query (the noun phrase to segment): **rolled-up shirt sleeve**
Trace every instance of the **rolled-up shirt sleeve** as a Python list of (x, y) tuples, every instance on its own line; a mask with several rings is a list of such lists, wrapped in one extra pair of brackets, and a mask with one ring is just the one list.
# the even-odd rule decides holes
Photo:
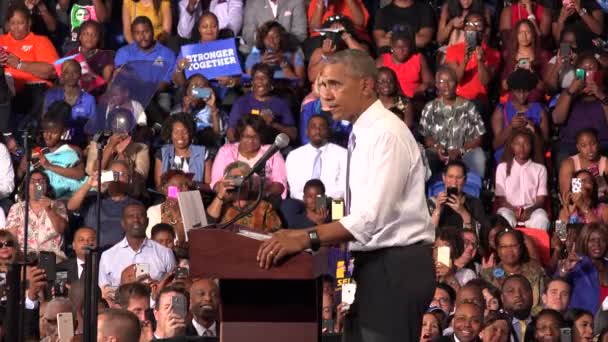
[[(413, 152), (392, 133), (384, 133), (374, 140), (375, 144), (367, 152), (367, 157), (357, 155), (356, 146), (351, 162), (351, 175), (362, 171), (358, 169), (373, 167), (373, 173), (363, 173), (355, 178), (360, 180), (355, 184), (352, 176), (350, 181), (352, 197), (350, 214), (341, 219), (340, 223), (350, 232), (357, 241), (364, 245), (370, 242), (378, 231), (393, 217), (399, 217), (398, 212), (403, 208), (392, 204), (402, 202), (412, 165)], [(365, 162), (369, 165), (356, 165)], [(365, 153), (365, 150), (358, 153)]]
[(228, 0), (228, 15), (229, 21), (227, 27), (233, 31), (235, 35), (238, 35), (242, 27), (243, 23), (243, 0)]
[(0, 199), (7, 197), (13, 192), (14, 188), (14, 172), (10, 154), (8, 150), (5, 145), (0, 143)]
[(196, 14), (200, 11), (200, 7), (201, 5), (199, 1), (193, 15), (187, 11), (188, 0), (180, 0), (179, 5), (178, 3), (179, 9), (179, 16), (177, 30), (180, 37), (187, 39), (191, 38), (192, 31), (195, 25), (196, 18)]

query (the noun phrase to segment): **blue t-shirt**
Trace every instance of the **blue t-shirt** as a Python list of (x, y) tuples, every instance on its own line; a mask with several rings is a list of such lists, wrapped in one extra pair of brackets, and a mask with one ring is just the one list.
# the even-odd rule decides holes
[(250, 114), (259, 115), (262, 109), (269, 109), (272, 113), (276, 122), (286, 126), (295, 126), (295, 122), (288, 103), (286, 100), (276, 96), (271, 96), (267, 101), (262, 102), (255, 99), (252, 92), (250, 92), (236, 100), (229, 115), (228, 128), (235, 128), (239, 120), (245, 115)]
[[(85, 142), (84, 137), (84, 132), (83, 127), (84, 123), (95, 116), (96, 110), (96, 101), (94, 97), (85, 91), (81, 90), (80, 94), (72, 108), (71, 113), (71, 117), (68, 121), (67, 126), (70, 132), (70, 141), (75, 144), (79, 145)], [(52, 88), (47, 91), (45, 95), (44, 108), (44, 113), (46, 113), (50, 105), (57, 101), (65, 101), (65, 94), (63, 88)]]
[[(299, 67), (304, 65), (304, 58), (300, 49), (295, 52), (284, 52), (283, 55), (288, 62), (295, 67)], [(245, 69), (249, 70), (256, 64), (262, 62), (262, 53), (255, 46), (248, 56), (245, 63)], [(275, 79), (279, 79), (286, 78), (282, 70), (279, 65), (275, 65), (274, 68), (275, 71), (273, 77)]]
[(142, 51), (135, 42), (119, 49), (116, 54), (115, 59), (115, 66), (119, 67), (130, 62), (141, 61), (146, 61), (152, 63), (132, 63), (131, 65), (136, 71), (141, 80), (148, 81), (157, 82), (159, 79), (167, 83), (171, 82), (173, 72), (176, 65), (176, 56), (173, 51), (158, 42), (148, 51)]

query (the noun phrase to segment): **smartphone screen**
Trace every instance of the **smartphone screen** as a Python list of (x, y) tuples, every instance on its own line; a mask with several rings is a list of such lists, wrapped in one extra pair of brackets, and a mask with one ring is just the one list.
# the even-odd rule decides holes
[(34, 199), (37, 201), (41, 199), (44, 195), (43, 186), (42, 184), (37, 184), (35, 185), (34, 194)]
[(576, 78), (580, 80), (585, 81), (586, 77), (586, 73), (585, 69), (578, 68), (575, 72)]
[(38, 267), (42, 269), (46, 272), (46, 276), (48, 281), (56, 281), (56, 258), (55, 253), (51, 252), (41, 251), (39, 254), (39, 258)]
[(571, 181), (571, 190), (573, 194), (580, 193), (582, 190), (582, 186), (581, 179), (579, 178), (573, 178)]
[(136, 278), (139, 278), (140, 276), (149, 275), (150, 273), (150, 265), (146, 263), (139, 263), (137, 264), (136, 265), (136, 275), (135, 273)]
[(327, 208), (327, 197), (324, 195), (319, 194), (316, 196), (315, 203), (315, 207), (316, 211), (318, 211), (323, 208)]
[(455, 187), (448, 187), (447, 190), (447, 196), (449, 197), (454, 195), (458, 195), (458, 189)]
[(572, 339), (571, 334), (572, 336), (571, 328), (560, 328), (560, 341), (563, 342), (572, 342)]
[(186, 298), (182, 295), (177, 295), (172, 297), (172, 311), (177, 315), (181, 317), (186, 317), (187, 313), (186, 302)]
[(331, 211), (332, 220), (339, 220), (343, 218), (344, 216), (344, 201), (340, 200), (332, 200)]
[(115, 181), (114, 172), (112, 171), (103, 171), (101, 175), (101, 183), (106, 183), (110, 182)]
[(565, 221), (557, 220), (555, 223), (555, 231), (558, 236), (560, 240), (560, 241), (565, 242), (567, 238), (567, 224)]
[(74, 335), (74, 329), (73, 316), (71, 312), (61, 312), (63, 313), (58, 313), (56, 317), (57, 321), (57, 326), (58, 332), (59, 342), (71, 342)]
[(448, 267), (451, 267), (450, 248), (449, 246), (441, 246), (437, 247), (437, 262), (441, 263)]
[(207, 88), (202, 88), (194, 87), (192, 90), (192, 96), (196, 98), (199, 98), (205, 100), (209, 99), (211, 95), (211, 89)]
[(571, 52), (571, 47), (569, 43), (561, 43), (560, 46), (560, 56), (564, 57), (569, 56), (570, 56)]
[(189, 271), (188, 268), (184, 267), (177, 267), (175, 271), (175, 278), (178, 279), (187, 279), (189, 275)]

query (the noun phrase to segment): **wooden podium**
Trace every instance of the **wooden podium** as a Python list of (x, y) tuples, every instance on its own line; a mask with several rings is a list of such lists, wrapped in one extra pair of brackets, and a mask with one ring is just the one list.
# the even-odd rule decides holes
[(192, 277), (220, 278), (221, 311), (220, 342), (308, 342), (321, 341), (321, 316), (322, 282), (320, 277), (327, 270), (327, 252), (323, 249), (314, 255), (304, 252), (287, 259), (279, 266), (266, 270), (259, 268), (256, 258), (258, 248), (262, 242), (258, 240), (237, 234), (242, 227), (237, 226), (227, 230), (208, 228), (196, 229), (188, 232), (190, 261), (190, 273)]

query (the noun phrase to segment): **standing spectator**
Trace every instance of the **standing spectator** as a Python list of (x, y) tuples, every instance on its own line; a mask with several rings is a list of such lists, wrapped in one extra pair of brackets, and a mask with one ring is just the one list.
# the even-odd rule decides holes
[[(216, 16), (218, 20), (217, 29), (226, 31), (231, 33), (230, 36), (235, 36), (240, 33), (243, 22), (243, 0), (211, 0), (209, 4), (208, 10)], [(185, 39), (190, 39), (196, 34), (193, 30), (195, 23), (199, 22), (200, 18), (204, 15), (203, 2), (198, 0), (179, 0), (179, 18), (177, 28), (178, 35)]]
[(69, 275), (67, 279), (68, 283), (73, 283), (84, 277), (83, 274), (86, 255), (87, 251), (85, 250), (89, 247), (93, 248), (96, 247), (96, 232), (94, 229), (87, 227), (80, 227), (74, 234), (74, 239), (72, 245), (72, 247), (75, 253), (75, 257), (66, 260), (58, 264), (57, 265), (57, 271), (67, 271)]
[(487, 23), (489, 24), (488, 27), (491, 27), (491, 16), (490, 9), (485, 5), (484, 1), (478, 0), (449, 0), (442, 6), (439, 20), (439, 24), (437, 34), (437, 43), (447, 46), (463, 42), (465, 38), (464, 35), (464, 19), (469, 12), (483, 13)]
[(154, 35), (151, 38), (165, 41), (172, 32), (172, 12), (170, 0), (125, 0), (122, 4), (122, 24), (123, 32), (126, 42), (130, 44), (137, 40), (136, 33), (133, 29), (137, 17), (147, 17)]
[(245, 53), (250, 52), (256, 40), (256, 31), (262, 24), (271, 20), (275, 20), (283, 26), (292, 37), (301, 43), (307, 36), (307, 31), (306, 13), (303, 0), (248, 0), (245, 5), (243, 29), (242, 36), (245, 42), (241, 47), (241, 51)]
[[(577, 54), (580, 50), (578, 47), (579, 33), (576, 27), (567, 27), (562, 31), (559, 42), (558, 40), (560, 48), (553, 57), (549, 60), (547, 70), (543, 78), (546, 89), (552, 93), (561, 92), (561, 90), (570, 86), (575, 77), (575, 73), (574, 64), (577, 58)], [(565, 55), (562, 55), (561, 48), (562, 44), (569, 47), (569, 51), (564, 51)]]
[(10, 198), (15, 186), (14, 182), (15, 178), (13, 165), (10, 153), (7, 148), (5, 144), (0, 143), (0, 208), (2, 208), (4, 212), (8, 212), (8, 208), (9, 209), (12, 202)]
[(382, 51), (386, 50), (389, 46), (392, 32), (396, 25), (400, 24), (407, 23), (407, 29), (411, 31), (415, 36), (415, 44), (416, 48), (423, 49), (431, 42), (435, 33), (435, 16), (432, 7), (426, 1), (406, 0), (393, 0), (390, 4), (383, 8), (379, 9), (376, 15), (375, 23), (373, 32), (374, 40), (378, 48)]
[(469, 100), (475, 100), (477, 105), (480, 106), (487, 104), (488, 99), (488, 95), (487, 87), (494, 77), (495, 73), (498, 69), (500, 62), (500, 56), (499, 52), (489, 47), (485, 42), (484, 35), (487, 25), (483, 14), (473, 12), (469, 12), (465, 18), (464, 29), (465, 32), (476, 32), (476, 42), (475, 46), (469, 46), (467, 42), (458, 43), (448, 47), (446, 54), (445, 62), (456, 72), (458, 85), (457, 94)]
[(511, 323), (512, 333), (516, 341), (523, 341), (526, 334), (526, 330), (528, 326), (532, 321), (531, 314), (531, 310), (534, 304), (532, 287), (525, 276), (518, 274), (506, 276), (506, 277), (501, 288), (503, 305), (506, 311), (511, 313), (513, 317)]
[(127, 310), (121, 309), (109, 309), (100, 313), (97, 319), (98, 339), (100, 341), (112, 339), (117, 342), (130, 342), (139, 340), (141, 332), (140, 322), (135, 315)]
[(302, 200), (304, 196), (304, 184), (311, 179), (318, 179), (322, 181), (329, 197), (336, 199), (343, 199), (346, 182), (346, 149), (333, 143), (328, 143), (329, 133), (329, 122), (324, 116), (316, 115), (310, 118), (308, 122), (307, 135), (309, 139), (309, 143), (290, 152), (287, 158), (286, 164), (287, 176), (291, 198), (299, 200)]
[(572, 287), (568, 281), (564, 278), (558, 278), (551, 279), (546, 285), (545, 293), (542, 296), (542, 300), (544, 308), (554, 310), (562, 314), (565, 313), (569, 305), (571, 294)]
[(337, 16), (346, 17), (352, 21), (358, 37), (368, 37), (367, 29), (369, 18), (369, 13), (362, 0), (311, 0), (308, 9), (308, 25), (310, 36), (314, 37), (320, 34), (314, 30), (322, 28), (322, 24), (332, 17)]
[[(54, 200), (49, 178), (44, 172), (35, 169), (30, 175), (30, 184), (29, 189), (22, 189), (19, 198), (24, 199), (25, 191), (29, 191), (30, 201), (29, 210), (28, 237), (28, 250), (37, 252), (42, 251), (54, 252), (59, 257), (65, 257), (62, 250), (63, 244), (63, 236), (68, 224), (68, 220), (65, 205), (60, 201)], [(8, 214), (5, 229), (8, 229), (18, 240), (22, 247), (24, 242), (25, 210), (25, 202), (21, 201), (14, 204), (11, 208)], [(37, 192), (41, 197), (37, 197)]]
[(556, 2), (557, 7), (553, 12), (552, 32), (555, 41), (559, 40), (562, 31), (568, 27), (576, 27), (580, 33), (580, 37), (586, 40), (578, 42), (579, 47), (590, 47), (592, 38), (602, 35), (604, 28), (604, 12), (596, 0), (574, 0), (572, 1), (565, 1), (566, 5), (562, 2)]
[(500, 16), (499, 31), (503, 42), (508, 42), (512, 34), (511, 30), (516, 28), (518, 23), (522, 21), (528, 21), (532, 27), (531, 27), (538, 36), (544, 38), (549, 38), (551, 34), (551, 11), (536, 0), (517, 0), (502, 9)]
[(532, 161), (534, 137), (531, 132), (525, 129), (514, 130), (508, 143), (503, 160), (498, 166), (496, 172), (496, 200), (498, 208), (497, 213), (506, 218), (513, 227), (519, 222), (523, 222), (526, 227), (548, 230), (550, 223), (547, 213), (544, 208), (545, 201), (548, 194), (547, 189), (547, 171), (544, 165)]
[(187, 323), (186, 334), (189, 336), (198, 336), (219, 337), (219, 320), (220, 290), (215, 280), (211, 279), (195, 279), (189, 289), (190, 297), (190, 311), (193, 317), (191, 322)]
[(170, 286), (162, 289), (155, 300), (154, 315), (156, 319), (156, 329), (154, 333), (154, 338), (157, 339), (169, 338), (185, 336), (186, 332), (186, 317), (176, 313), (172, 305), (172, 297), (182, 297), (186, 303), (186, 308), (189, 308), (189, 297), (187, 292), (181, 287)]
[(482, 137), (485, 132), (485, 128), (481, 116), (473, 103), (457, 95), (457, 79), (454, 71), (447, 67), (441, 67), (437, 72), (435, 81), (438, 93), (438, 98), (426, 104), (421, 114), (420, 125), (421, 133), (424, 137), (427, 156), (433, 174), (437, 175), (448, 161), (462, 159), (469, 169), (482, 178), (485, 174), (485, 155), (481, 147)]

